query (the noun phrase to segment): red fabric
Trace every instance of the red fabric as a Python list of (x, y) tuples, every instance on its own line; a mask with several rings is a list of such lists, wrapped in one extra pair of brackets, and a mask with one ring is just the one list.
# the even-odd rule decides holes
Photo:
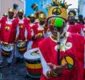
[[(75, 47), (75, 45), (73, 41), (73, 36), (70, 34), (67, 40), (67, 42), (71, 42), (72, 44), (72, 48), (68, 50), (65, 52), (62, 51), (61, 54), (61, 58), (64, 56), (73, 56), (74, 60), (75, 60), (75, 64), (73, 69), (69, 70), (64, 70), (60, 76), (55, 78), (54, 77), (49, 79), (47, 79), (42, 73), (41, 79), (39, 80), (83, 80), (83, 68), (82, 64), (78, 59), (76, 56), (77, 54)], [(55, 49), (53, 48), (57, 45), (56, 44), (55, 42), (50, 39), (52, 38), (48, 38), (44, 40), (39, 43), (39, 48), (46, 62), (49, 63), (50, 62), (56, 65), (57, 63), (57, 53)], [(75, 36), (77, 36), (76, 34)], [(76, 40), (75, 42), (77, 42)]]
[[(42, 33), (43, 35), (44, 30), (38, 30), (38, 26), (39, 28), (38, 24), (38, 23), (33, 26), (34, 35), (35, 37), (38, 33)], [(34, 48), (38, 47), (38, 43), (44, 39), (44, 37), (39, 37), (41, 38), (38, 38), (35, 40), (33, 42), (32, 48)]]
[[(7, 42), (8, 44), (10, 37), (12, 28), (12, 24), (10, 24), (10, 25), (6, 23), (4, 28), (3, 38), (3, 42)], [(10, 29), (11, 30), (6, 30), (5, 28), (8, 26)]]
[(84, 79), (85, 77), (85, 68), (84, 70)]
[(70, 25), (69, 30), (68, 28), (68, 32), (76, 33), (80, 34), (82, 28), (83, 30), (84, 26), (83, 24), (77, 24), (75, 25)]
[(31, 69), (27, 68), (28, 72), (34, 73), (38, 74), (36, 73), (40, 73), (41, 75), (42, 69)]
[(76, 33), (75, 32), (75, 27), (77, 26), (73, 25), (69, 25), (68, 32)]
[(32, 40), (32, 34), (31, 36), (32, 31), (32, 27), (30, 26), (30, 22), (27, 27), (26, 25), (27, 33), (27, 37), (28, 41)]
[[(73, 39), (76, 51), (76, 55), (78, 58), (78, 60), (82, 62), (83, 65), (84, 61), (84, 46), (85, 42), (84, 37), (83, 37), (79, 34), (74, 34), (72, 37)], [(76, 35), (77, 35), (77, 36), (76, 37)]]
[(16, 36), (16, 29), (18, 24), (18, 20), (16, 19), (15, 18), (12, 22), (12, 26), (11, 35), (10, 36), (9, 43), (14, 43)]
[(18, 40), (25, 40), (25, 29), (28, 25), (29, 22), (28, 21), (25, 17), (23, 21), (25, 23), (19, 24), (19, 26), (17, 27), (23, 26), (23, 28), (21, 30), (19, 27), (19, 33)]
[(1, 22), (0, 20), (1, 26), (0, 37), (0, 41), (2, 41), (3, 37), (3, 33), (4, 25), (7, 19), (7, 17), (2, 17)]
[[(1, 22), (1, 41), (10, 43), (14, 43), (16, 35), (16, 29), (18, 22), (18, 20), (16, 18), (13, 20), (11, 25), (6, 22), (7, 21), (7, 17), (5, 18), (3, 18)], [(9, 28), (11, 29), (7, 32), (5, 28), (7, 26), (11, 27)], [(9, 33), (9, 31), (10, 31), (10, 32)], [(4, 34), (4, 35), (3, 36), (3, 34)], [(8, 37), (8, 38), (7, 39), (7, 37)]]

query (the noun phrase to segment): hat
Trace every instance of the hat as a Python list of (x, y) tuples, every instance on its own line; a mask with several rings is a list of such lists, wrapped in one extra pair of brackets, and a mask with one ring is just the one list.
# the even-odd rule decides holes
[(10, 8), (9, 7), (8, 12), (13, 12), (14, 14), (14, 9)]
[(24, 10), (23, 9), (19, 9), (18, 12), (20, 12), (24, 14)]
[(39, 16), (39, 18), (46, 18), (46, 15), (44, 13), (40, 13)]
[(60, 2), (57, 0), (53, 0), (52, 6), (51, 4), (48, 8), (48, 17), (54, 16), (58, 16), (63, 18), (66, 19), (67, 19), (68, 15), (67, 13), (67, 9), (69, 5), (68, 6), (66, 2), (65, 1), (65, 0), (62, 2), (61, 0)]
[(2, 15), (6, 16), (9, 14), (5, 13)]
[(35, 14), (31, 14), (30, 17), (35, 17), (36, 19), (36, 15)]

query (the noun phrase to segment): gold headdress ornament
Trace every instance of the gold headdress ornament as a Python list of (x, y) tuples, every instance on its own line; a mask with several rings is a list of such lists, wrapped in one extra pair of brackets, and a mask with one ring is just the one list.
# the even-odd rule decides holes
[(35, 14), (31, 14), (30, 17), (35, 17), (36, 19), (36, 15)]
[(65, 19), (67, 19), (68, 15), (67, 12), (67, 8), (72, 4), (68, 5), (67, 4), (65, 1), (66, 0), (61, 1), (63, 0), (57, 1), (59, 0), (53, 0), (53, 3), (52, 4), (47, 6), (48, 8), (48, 17), (55, 16), (53, 15), (61, 17)]
[(46, 17), (47, 16), (43, 13), (40, 13), (38, 18), (39, 18), (40, 21), (45, 21)]
[(39, 18), (46, 18), (46, 15), (42, 13), (40, 15), (39, 13)]
[(23, 9), (19, 9), (18, 12), (20, 12), (24, 14), (24, 10)]
[(13, 12), (14, 14), (14, 9), (10, 8), (9, 7), (8, 12)]

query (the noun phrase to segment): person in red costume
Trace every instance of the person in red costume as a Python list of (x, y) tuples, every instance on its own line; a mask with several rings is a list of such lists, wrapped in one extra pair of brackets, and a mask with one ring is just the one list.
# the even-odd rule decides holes
[[(7, 58), (8, 66), (10, 66), (12, 62), (13, 56), (14, 45), (16, 34), (17, 23), (18, 24), (17, 22), (19, 21), (15, 18), (13, 18), (14, 14), (14, 10), (11, 8), (9, 8), (8, 11), (8, 16), (7, 17), (3, 17), (1, 20), (1, 30), (0, 34), (1, 32), (1, 37), (2, 47), (5, 46), (5, 47), (10, 46), (10, 49), (12, 49), (10, 57)], [(4, 63), (3, 62), (3, 58), (1, 55), (1, 62), (0, 60), (1, 63), (0, 64)]]
[(75, 20), (76, 12), (73, 10), (72, 10), (68, 12), (68, 23), (69, 27), (68, 28), (68, 32), (76, 33), (75, 32), (76, 28), (75, 30), (76, 27), (75, 25), (76, 23), (76, 18)]
[[(19, 42), (27, 42), (27, 31), (26, 27), (28, 26), (29, 22), (29, 20), (28, 19), (24, 17), (24, 11), (21, 9), (19, 9), (18, 12), (18, 21), (17, 32), (16, 36), (17, 46)], [(19, 54), (19, 52), (16, 46), (16, 52), (15, 53), (16, 59), (16, 63), (20, 62), (20, 60), (21, 62), (23, 58), (23, 54), (22, 56), (20, 52)]]
[(33, 41), (32, 48), (37, 48), (38, 47), (38, 43), (44, 39), (44, 33), (45, 21), (46, 17), (44, 13), (40, 13), (39, 16), (39, 23), (36, 23), (33, 27), (33, 33), (34, 33), (32, 37)]
[[(83, 80), (83, 67), (84, 69), (83, 65), (79, 59), (78, 61), (78, 57), (81, 53), (83, 55), (84, 53), (84, 38), (78, 34), (67, 32), (65, 30), (66, 25), (67, 25), (65, 20), (62, 18), (61, 18), (63, 21), (63, 25), (61, 29), (60, 30), (60, 66), (58, 63), (58, 54), (57, 47), (58, 49), (58, 45), (57, 41), (58, 43), (57, 30), (58, 30), (55, 26), (55, 25), (50, 23), (50, 25), (49, 26), (52, 34), (53, 35), (49, 37), (40, 42), (39, 45), (40, 54), (42, 67), (43, 69), (42, 74), (40, 80)], [(57, 16), (56, 15), (54, 20), (53, 18), (54, 22), (55, 22), (55, 19), (59, 17)], [(76, 50), (76, 45), (78, 50), (77, 52)], [(53, 16), (52, 18), (49, 19), (52, 20)], [(48, 22), (52, 22), (50, 21), (48, 20)], [(81, 57), (83, 58), (83, 56)]]
[[(1, 56), (1, 48), (2, 50), (1, 45), (1, 40), (0, 43), (0, 58)], [(0, 67), (2, 67), (1, 63), (2, 63), (1, 57), (0, 59)], [(1, 31), (1, 19), (0, 21), (0, 33)]]
[[(32, 44), (33, 44), (32, 36), (34, 35), (34, 32), (33, 32), (33, 26), (36, 26), (37, 23), (36, 23), (36, 15), (35, 14), (32, 14), (29, 16), (30, 23), (28, 24), (28, 26), (27, 26), (27, 35), (28, 35), (27, 38), (28, 40), (27, 50), (28, 50), (32, 48)], [(30, 35), (29, 34), (30, 34)], [(30, 37), (29, 37), (30, 36)]]
[(71, 32), (74, 27), (75, 29), (75, 18), (73, 16), (69, 16), (68, 19), (68, 31)]
[(81, 15), (80, 15), (78, 16), (78, 20), (76, 24), (75, 23), (75, 27), (69, 27), (68, 31), (73, 33), (82, 34), (80, 35), (84, 36), (83, 32), (84, 26), (83, 16)]

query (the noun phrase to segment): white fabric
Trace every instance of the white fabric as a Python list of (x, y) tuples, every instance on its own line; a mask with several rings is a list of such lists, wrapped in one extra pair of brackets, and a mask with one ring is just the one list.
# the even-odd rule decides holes
[(27, 29), (25, 27), (25, 37), (26, 39), (28, 34), (27, 33)]
[(40, 57), (43, 70), (43, 74), (48, 78), (46, 74), (47, 74), (47, 71), (51, 70), (47, 63), (46, 62), (43, 56), (42, 55), (41, 51), (39, 49), (40, 55)]
[(29, 41), (27, 46), (27, 50), (30, 50), (32, 47), (33, 41)]
[(16, 33), (16, 37), (18, 37), (19, 33), (19, 26), (17, 26)]

